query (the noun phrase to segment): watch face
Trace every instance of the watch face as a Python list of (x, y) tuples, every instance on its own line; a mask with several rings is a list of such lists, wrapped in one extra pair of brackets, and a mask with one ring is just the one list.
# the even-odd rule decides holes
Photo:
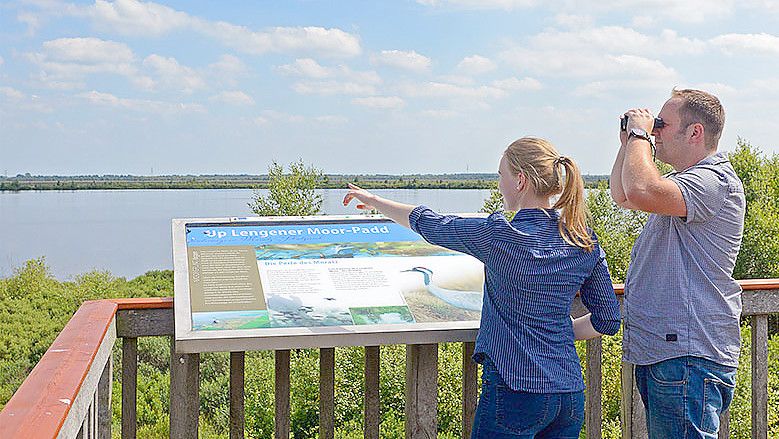
[(640, 128), (632, 128), (630, 133), (636, 136), (644, 138), (648, 137), (648, 133), (644, 130)]

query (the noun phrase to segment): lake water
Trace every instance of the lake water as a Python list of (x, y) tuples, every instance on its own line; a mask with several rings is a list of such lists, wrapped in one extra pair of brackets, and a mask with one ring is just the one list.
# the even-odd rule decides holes
[[(254, 191), (249, 189), (226, 190), (149, 190), (0, 192), (0, 277), (8, 277), (27, 260), (44, 256), (54, 276), (62, 280), (72, 279), (76, 275), (95, 269), (109, 271), (115, 275), (131, 278), (150, 270), (172, 268), (171, 218), (235, 217), (252, 216), (248, 204)], [(489, 190), (436, 190), (430, 189), (410, 190), (395, 189), (373, 191), (379, 195), (410, 204), (425, 204), (441, 212), (477, 212), (489, 194)], [(360, 212), (351, 206), (345, 209), (341, 203), (345, 190), (320, 190), (323, 197), (322, 211), (327, 214), (355, 214)]]

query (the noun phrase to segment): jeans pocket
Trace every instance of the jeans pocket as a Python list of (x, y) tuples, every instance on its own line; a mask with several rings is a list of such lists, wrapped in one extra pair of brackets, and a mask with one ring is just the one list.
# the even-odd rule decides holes
[(651, 378), (655, 383), (660, 385), (677, 386), (686, 384), (689, 376), (689, 370), (687, 363), (684, 359), (671, 359), (647, 366), (648, 371)]
[(719, 416), (730, 404), (732, 400), (735, 388), (734, 384), (726, 383), (718, 379), (710, 378), (705, 378), (704, 381), (701, 429), (712, 434), (717, 432), (719, 428)]
[(550, 401), (550, 395), (546, 394), (537, 394), (522, 392), (516, 392), (505, 386), (497, 386), (496, 393), (496, 408), (497, 425), (501, 428), (512, 432), (516, 434), (524, 434), (535, 433), (541, 426), (545, 424), (549, 409)]

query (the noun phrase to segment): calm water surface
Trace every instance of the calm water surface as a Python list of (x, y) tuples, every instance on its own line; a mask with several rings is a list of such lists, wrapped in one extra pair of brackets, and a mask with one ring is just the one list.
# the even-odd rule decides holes
[[(227, 190), (151, 190), (0, 192), (0, 277), (7, 277), (26, 260), (43, 256), (55, 277), (62, 280), (72, 279), (77, 275), (94, 269), (110, 271), (114, 275), (131, 278), (152, 269), (172, 269), (171, 218), (182, 218), (250, 216), (251, 212), (247, 205), (254, 191), (249, 189)], [(425, 204), (442, 212), (473, 212), (478, 210), (489, 195), (489, 190), (422, 190), (375, 190), (377, 194), (410, 204)], [(345, 208), (340, 204), (346, 190), (322, 190), (324, 214), (354, 214), (358, 212), (354, 207)]]

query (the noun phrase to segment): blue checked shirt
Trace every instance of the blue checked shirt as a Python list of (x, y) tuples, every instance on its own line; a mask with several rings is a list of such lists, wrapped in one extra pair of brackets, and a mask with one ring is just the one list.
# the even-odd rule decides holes
[(724, 151), (708, 157), (684, 171), (671, 173), (666, 177), (678, 184), (686, 205), (686, 218), (651, 214), (634, 245), (625, 283), (623, 357), (626, 362), (644, 366), (683, 356), (701, 357), (723, 365), (737, 367), (740, 349), (741, 287), (732, 276), (742, 239), (746, 204), (743, 186)]
[(536, 393), (557, 393), (583, 391), (584, 385), (580, 364), (574, 345), (574, 337), (570, 313), (572, 302), (580, 290), (583, 303), (592, 313), (592, 323), (597, 332), (614, 335), (620, 327), (619, 305), (614, 292), (603, 250), (597, 245), (592, 252), (567, 244), (558, 231), (559, 215), (554, 209), (521, 209), (510, 223), (502, 213), (495, 213), (486, 218), (465, 218), (439, 215), (425, 206), (417, 206), (409, 216), (410, 227), (430, 243), (468, 254), (485, 264), (485, 291), (480, 325), (473, 359), (481, 364), (486, 354), (492, 361), (503, 379), (513, 390)]

